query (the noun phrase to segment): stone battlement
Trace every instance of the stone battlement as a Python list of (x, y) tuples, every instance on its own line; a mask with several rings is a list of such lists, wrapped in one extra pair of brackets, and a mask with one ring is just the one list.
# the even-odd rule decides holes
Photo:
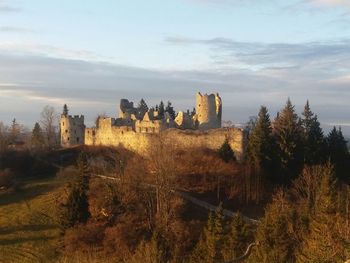
[(60, 135), (61, 145), (64, 147), (70, 147), (76, 145), (80, 145), (85, 143), (85, 131), (84, 116), (82, 115), (74, 115), (74, 116), (62, 114), (60, 120)]

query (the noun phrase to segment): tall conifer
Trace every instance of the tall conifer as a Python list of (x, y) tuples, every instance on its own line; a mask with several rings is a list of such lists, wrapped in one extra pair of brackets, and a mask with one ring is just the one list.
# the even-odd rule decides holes
[(336, 183), (333, 172), (332, 165), (328, 165), (314, 171), (322, 171), (318, 175), (321, 181), (317, 192), (314, 213), (311, 217), (310, 230), (309, 235), (305, 238), (305, 242), (302, 246), (302, 250), (298, 258), (298, 262), (324, 263), (343, 262), (341, 256), (343, 252), (342, 245), (341, 245), (343, 237), (339, 236), (335, 228), (338, 216), (337, 215), (337, 204), (336, 191), (335, 187)]
[(87, 155), (82, 153), (78, 158), (77, 166), (79, 173), (75, 181), (71, 187), (68, 197), (67, 202), (61, 205), (61, 209), (60, 222), (62, 230), (72, 227), (77, 224), (82, 223), (86, 223), (90, 216), (88, 199), (87, 192), (89, 188), (89, 179), (90, 177), (88, 164), (87, 159)]
[(251, 258), (251, 262), (272, 263), (270, 262), (279, 263), (284, 263), (295, 262), (294, 257), (295, 241), (291, 232), (293, 222), (292, 217), (293, 211), (287, 200), (279, 193), (274, 199), (272, 203), (268, 206), (265, 212), (265, 216), (261, 219), (257, 229), (256, 240), (259, 244), (255, 253), (252, 254)]
[(166, 112), (170, 115), (173, 120), (175, 119), (176, 115), (176, 114), (171, 102), (169, 100), (165, 109), (165, 113)]
[(223, 257), (222, 253), (224, 238), (224, 220), (222, 204), (221, 203), (215, 212), (215, 214), (210, 214), (208, 220), (207, 225), (204, 229), (202, 235), (193, 252), (190, 258), (190, 263), (195, 263), (199, 262), (206, 263), (214, 263), (223, 261)]
[(349, 152), (347, 148), (347, 142), (344, 138), (341, 128), (337, 129), (338, 128), (334, 127), (327, 137), (327, 142), (328, 152), (330, 160), (334, 166), (336, 175), (344, 180), (349, 181), (350, 179), (349, 171), (348, 170), (350, 165), (349, 164), (350, 161)]
[(313, 165), (322, 163), (326, 159), (325, 154), (326, 147), (325, 140), (322, 129), (318, 120), (317, 115), (314, 115), (310, 108), (309, 101), (307, 101), (302, 114), (303, 116), (302, 120), (301, 120), (303, 132), (304, 146), (304, 160), (305, 164), (309, 165)]
[(63, 109), (63, 113), (61, 113), (65, 116), (68, 116), (69, 111), (68, 108), (67, 104), (64, 104)]
[(145, 114), (148, 110), (149, 109), (147, 104), (143, 98), (142, 98), (139, 103), (138, 106), (138, 114), (140, 118), (143, 118)]
[(37, 122), (36, 122), (32, 132), (31, 141), (32, 148), (33, 147), (37, 147), (35, 148), (42, 147), (43, 147), (45, 143), (45, 139), (41, 128), (39, 123)]
[(161, 101), (159, 105), (159, 110), (158, 108), (159, 116), (161, 119), (164, 118), (165, 109), (163, 101)]
[(249, 243), (252, 239), (252, 232), (250, 226), (246, 223), (244, 221), (241, 213), (237, 213), (232, 220), (229, 226), (229, 232), (225, 239), (223, 250), (223, 255), (225, 262), (228, 262), (243, 255), (244, 254)]
[(302, 168), (303, 162), (303, 153), (302, 134), (302, 130), (300, 121), (289, 98), (283, 110), (279, 114), (274, 123), (273, 127), (273, 131), (276, 141), (278, 148), (278, 155), (281, 169), (280, 174), (281, 176), (280, 181), (283, 183), (289, 183), (291, 179), (297, 176), (300, 172)]
[(259, 112), (257, 120), (249, 136), (248, 146), (248, 150), (249, 162), (253, 164), (257, 169), (267, 173), (272, 173), (274, 152), (275, 148), (272, 136), (272, 130), (271, 123), (267, 108), (264, 106), (262, 106)]

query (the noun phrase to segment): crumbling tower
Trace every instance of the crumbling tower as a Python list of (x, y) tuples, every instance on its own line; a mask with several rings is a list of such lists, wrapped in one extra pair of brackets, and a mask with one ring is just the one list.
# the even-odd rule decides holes
[(202, 95), (199, 91), (196, 95), (196, 114), (195, 118), (199, 129), (202, 130), (221, 128), (222, 114), (222, 102), (220, 97), (217, 93), (216, 95), (212, 94), (206, 94)]
[(82, 115), (79, 116), (77, 115), (74, 116), (68, 115), (68, 111), (67, 111), (62, 114), (61, 113), (60, 124), (60, 134), (61, 146), (64, 147), (69, 147), (79, 145), (83, 145), (85, 142), (85, 131), (84, 116)]

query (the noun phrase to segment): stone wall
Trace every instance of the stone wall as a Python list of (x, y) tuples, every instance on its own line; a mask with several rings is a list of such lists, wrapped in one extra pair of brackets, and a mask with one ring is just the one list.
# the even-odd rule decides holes
[(231, 128), (224, 128), (205, 131), (197, 131), (173, 129), (168, 129), (163, 131), (159, 134), (137, 133), (129, 127), (125, 127), (109, 126), (108, 121), (105, 121), (99, 129), (86, 129), (85, 140), (85, 145), (122, 146), (130, 150), (143, 155), (147, 153), (158, 140), (164, 140), (165, 143), (170, 144), (180, 149), (197, 148), (207, 148), (215, 150), (219, 149), (226, 139), (227, 138), (238, 160), (243, 160), (246, 146), (246, 134), (241, 129)]
[(206, 131), (183, 130), (175, 129), (170, 129), (163, 132), (165, 138), (173, 143), (175, 147), (184, 149), (189, 148), (206, 148), (214, 150), (218, 150), (227, 139), (236, 156), (239, 161), (243, 160), (246, 150), (247, 138), (247, 134), (243, 130), (235, 128), (222, 128), (218, 129), (214, 129)]
[(85, 144), (90, 146), (94, 145), (97, 146), (101, 145), (106, 146), (121, 146), (132, 151), (142, 154), (145, 154), (150, 147), (150, 144), (152, 140), (152, 137), (157, 135), (146, 133), (136, 133), (131, 127), (127, 126), (104, 126), (97, 128), (90, 128), (85, 130)]
[(163, 124), (163, 121), (159, 120), (145, 120), (139, 121), (141, 120), (136, 120), (135, 125), (135, 131), (138, 133), (158, 133), (162, 131), (162, 130), (166, 128)]

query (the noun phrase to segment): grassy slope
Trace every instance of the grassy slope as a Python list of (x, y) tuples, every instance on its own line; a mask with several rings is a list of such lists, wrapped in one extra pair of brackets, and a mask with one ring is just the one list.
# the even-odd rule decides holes
[(0, 262), (52, 262), (55, 258), (56, 254), (56, 250), (59, 245), (59, 230), (50, 217), (55, 218), (55, 205), (63, 190), (62, 185), (64, 183), (53, 177), (49, 178), (36, 180), (27, 180), (19, 192), (8, 194), (0, 194)]

